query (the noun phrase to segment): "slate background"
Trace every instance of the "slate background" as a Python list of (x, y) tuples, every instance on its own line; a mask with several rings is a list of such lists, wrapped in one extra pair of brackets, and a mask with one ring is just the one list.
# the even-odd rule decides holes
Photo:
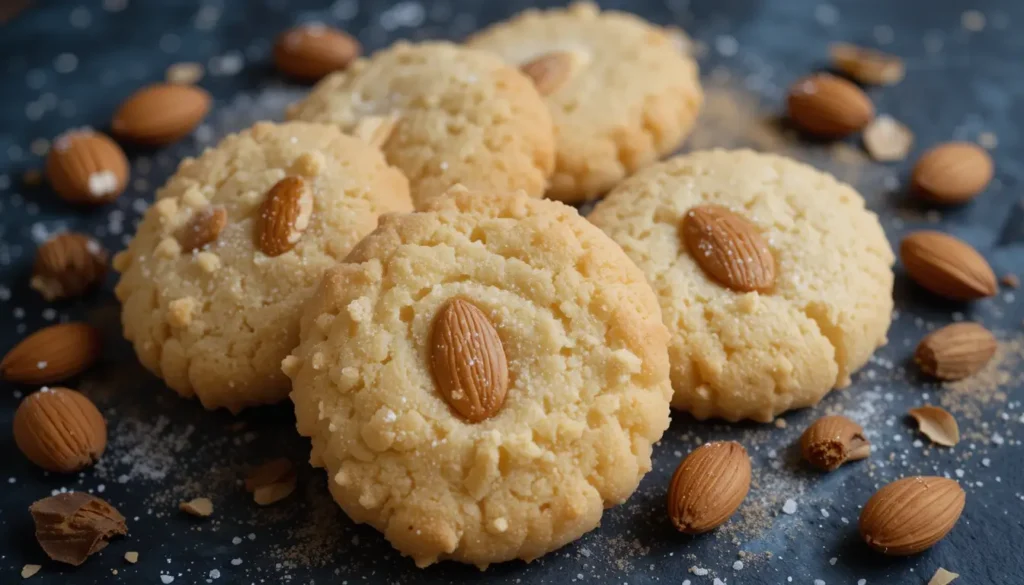
[[(569, 583), (710, 583), (717, 577), (730, 585), (794, 583), (925, 583), (939, 565), (962, 574), (959, 583), (1024, 584), (1019, 545), (1022, 538), (1021, 385), (1008, 385), (1009, 401), (982, 406), (982, 420), (961, 420), (962, 428), (980, 438), (997, 432), (1004, 441), (971, 440), (950, 451), (910, 447), (917, 435), (902, 413), (941, 392), (902, 369), (923, 331), (959, 315), (984, 321), (1006, 339), (1018, 339), (1024, 308), (1012, 293), (969, 306), (940, 303), (908, 283), (897, 266), (898, 318), (873, 370), (894, 363), (896, 374), (881, 380), (859, 375), (849, 390), (828, 396), (818, 408), (785, 416), (790, 428), (699, 423), (678, 415), (656, 452), (655, 468), (629, 503), (609, 512), (600, 530), (533, 564), (507, 563), (482, 572), (450, 563), (419, 572), (371, 529), (354, 525), (324, 502), (323, 473), (302, 469), (300, 491), (273, 515), (254, 508), (223, 474), (280, 454), (304, 461), (309, 445), (294, 435), (288, 405), (254, 410), (241, 416), (250, 435), (230, 438), (231, 417), (177, 398), (138, 366), (127, 344), (120, 340), (112, 284), (87, 299), (49, 305), (26, 287), (35, 247), (48, 233), (71, 228), (95, 234), (112, 250), (120, 249), (153, 191), (173, 169), (178, 159), (261, 117), (273, 117), (302, 91), (277, 78), (267, 56), (274, 34), (294, 22), (318, 20), (341, 25), (372, 51), (400, 38), (459, 38), (537, 2), (455, 0), (435, 2), (224, 0), (220, 2), (83, 0), (39, 2), (0, 27), (0, 320), (0, 351), (51, 320), (88, 319), (104, 328), (108, 347), (102, 364), (72, 385), (88, 390), (110, 419), (114, 443), (118, 417), (137, 422), (161, 447), (163, 479), (136, 478), (125, 437), (108, 451), (103, 468), (67, 478), (41, 473), (19, 456), (9, 426), (20, 396), (33, 389), (0, 384), (0, 583), (13, 583), (25, 562), (45, 565), (33, 583), (159, 583), (161, 573), (176, 577), (174, 583)], [(824, 67), (827, 44), (838, 39), (877, 45), (907, 58), (908, 79), (897, 87), (870, 92), (878, 108), (908, 123), (917, 135), (915, 154), (937, 141), (995, 132), (997, 181), (971, 205), (930, 217), (906, 198), (904, 186), (911, 161), (892, 166), (897, 182), (856, 184), (881, 217), (892, 243), (910, 229), (939, 226), (975, 244), (999, 272), (1024, 273), (1024, 210), (1022, 206), (1024, 85), (1024, 4), (1014, 1), (860, 1), (647, 0), (602, 2), (603, 6), (627, 9), (660, 23), (680, 25), (711, 50), (701, 58), (702, 71), (739, 71), (768, 110), (777, 109), (786, 86), (805, 72)], [(76, 126), (105, 128), (118, 101), (144, 83), (161, 79), (168, 64), (198, 60), (209, 70), (201, 84), (216, 97), (215, 111), (196, 137), (161, 151), (133, 151), (133, 188), (112, 207), (88, 212), (67, 206), (46, 187), (26, 186), (20, 176), (43, 163), (30, 144)], [(662, 510), (667, 477), (697, 438), (741, 438), (752, 452), (756, 471), (776, 481), (754, 489), (749, 500), (783, 502), (791, 488), (799, 511), (775, 518), (771, 528), (749, 535), (685, 538), (673, 532)], [(859, 507), (879, 485), (911, 473), (949, 474), (966, 469), (967, 508), (954, 532), (930, 552), (907, 559), (889, 559), (866, 550), (855, 533)], [(27, 506), (57, 488), (98, 490), (128, 517), (131, 533), (77, 569), (47, 561), (32, 537)], [(877, 445), (871, 460), (821, 477), (802, 468), (790, 446), (807, 423), (827, 408), (856, 412)], [(273, 551), (308, 540), (295, 530), (309, 523), (322, 523), (337, 534), (323, 566), (283, 563)], [(154, 493), (213, 496), (218, 513), (205, 524), (154, 503)], [(979, 10), (988, 20), (982, 32), (963, 30), (963, 11)], [(821, 161), (825, 145), (808, 143), (793, 148), (797, 157)], [(763, 555), (739, 571), (732, 569), (738, 550)], [(126, 565), (120, 558), (128, 549), (141, 552), (139, 565)], [(707, 577), (686, 572), (692, 566), (709, 568)]]

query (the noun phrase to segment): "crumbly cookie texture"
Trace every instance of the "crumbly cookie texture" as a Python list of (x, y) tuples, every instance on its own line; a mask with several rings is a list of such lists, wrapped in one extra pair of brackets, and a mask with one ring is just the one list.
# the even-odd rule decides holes
[[(407, 180), (374, 149), (330, 126), (306, 123), (258, 124), (249, 130), (229, 136), (196, 159), (185, 159), (157, 196), (128, 247), (114, 260), (121, 277), (115, 291), (123, 306), (122, 321), (126, 338), (132, 342), (141, 362), (183, 396), (197, 395), (206, 408), (226, 407), (234, 413), (246, 406), (276, 402), (287, 396), (290, 381), (280, 372), (279, 363), (298, 343), (300, 308), (315, 289), (326, 269), (340, 261), (363, 236), (375, 228), (380, 213), (412, 211)], [(310, 189), (313, 205), (306, 229), (290, 251), (273, 258), (256, 249), (254, 231), (269, 189), (284, 177), (299, 177)], [(191, 252), (183, 249), (182, 242), (196, 233), (192, 220), (222, 209), (226, 220), (215, 240)]]
[[(290, 107), (287, 115), (292, 119), (339, 124), (348, 133), (375, 135), (388, 160), (409, 177), (414, 202), (419, 206), (458, 183), (475, 190), (506, 192), (520, 190), (541, 198), (554, 167), (554, 134), (551, 116), (529, 78), (491, 54), (444, 42), (413, 44), (400, 42), (368, 59), (361, 59), (342, 72), (332, 74), (320, 82), (305, 100)], [(379, 132), (382, 123), (388, 131)]]
[[(568, 206), (523, 195), (495, 195), (455, 189), (415, 214), (382, 217), (380, 227), (355, 248), (343, 264), (329, 271), (302, 318), (302, 344), (281, 364), (292, 380), (298, 430), (312, 439), (312, 464), (327, 468), (331, 494), (353, 520), (374, 525), (399, 550), (424, 567), (444, 558), (480, 565), (518, 558), (531, 560), (568, 543), (597, 526), (605, 508), (625, 501), (651, 466), (651, 448), (668, 426), (670, 396), (666, 331), (655, 296), (640, 271), (613, 242)], [(440, 310), (453, 299), (465, 299), (480, 309), (495, 327), (507, 357), (509, 386), (503, 407), (493, 416), (472, 424), (452, 410), (436, 386), (430, 365), (431, 331)]]
[[(616, 240), (645, 273), (657, 293), (671, 337), (670, 354), (674, 392), (673, 405), (699, 418), (750, 419), (766, 422), (786, 410), (814, 405), (830, 388), (848, 386), (851, 373), (864, 365), (876, 348), (884, 344), (891, 317), (894, 256), (875, 214), (865, 209), (863, 198), (851, 187), (818, 170), (784, 157), (752, 152), (715, 150), (684, 155), (644, 170), (615, 189), (588, 218)], [(752, 222), (761, 231), (776, 260), (775, 290), (766, 294), (733, 292), (707, 277), (687, 251), (680, 234), (680, 224), (689, 208), (705, 203), (722, 204)]]
[(676, 149), (692, 128), (703, 100), (696, 62), (680, 50), (677, 41), (665, 30), (627, 13), (600, 10), (592, 3), (577, 3), (566, 9), (529, 10), (508, 21), (493, 26), (471, 37), (466, 45), (495, 52), (519, 67), (542, 56), (561, 51), (572, 57), (568, 78), (545, 97), (555, 122), (557, 161), (548, 197), (573, 203), (592, 199), (606, 192), (625, 177)]

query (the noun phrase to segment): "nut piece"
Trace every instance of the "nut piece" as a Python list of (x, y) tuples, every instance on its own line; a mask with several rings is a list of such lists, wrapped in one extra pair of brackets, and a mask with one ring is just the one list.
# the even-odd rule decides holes
[(50, 559), (77, 566), (82, 564), (87, 557), (106, 547), (108, 539), (114, 536), (128, 534), (124, 517), (108, 503), (103, 500), (82, 492), (69, 492), (39, 500), (31, 505), (30, 511), (35, 523), (37, 540)]
[(909, 276), (922, 287), (945, 298), (961, 301), (974, 300), (995, 295), (998, 291), (995, 275), (987, 261), (970, 245), (954, 237), (940, 232), (925, 230), (912, 233), (904, 238), (900, 246), (900, 258)]
[(993, 161), (987, 151), (977, 145), (967, 142), (949, 142), (937, 146), (924, 153), (917, 162), (912, 172), (911, 179), (913, 191), (920, 197), (932, 203), (947, 205), (955, 205), (967, 202), (983, 191), (995, 175)]
[(946, 569), (939, 567), (928, 583), (928, 585), (948, 585), (960, 576), (959, 574), (951, 572)]
[(291, 250), (295, 246), (310, 223), (314, 204), (311, 189), (301, 177), (291, 176), (281, 180), (270, 189), (262, 205), (256, 223), (256, 247), (268, 256), (278, 256)]
[(915, 361), (924, 373), (942, 380), (959, 380), (975, 374), (983, 368), (996, 353), (998, 344), (994, 335), (981, 324), (970, 322), (961, 322), (948, 325), (931, 333), (922, 339), (915, 352)]
[(108, 254), (97, 241), (86, 235), (75, 233), (63, 233), (53, 237), (40, 246), (36, 254), (30, 286), (37, 291), (48, 301), (71, 298), (86, 293), (102, 281), (107, 269)]
[(871, 449), (870, 443), (865, 437), (863, 427), (845, 416), (834, 415), (821, 417), (805, 430), (800, 440), (802, 456), (815, 468), (826, 471), (833, 471), (846, 462), (859, 460), (869, 457)]
[(918, 476), (901, 479), (882, 487), (869, 499), (860, 516), (859, 526), (861, 535), (870, 547), (887, 555), (902, 556), (915, 554), (928, 549), (944, 537), (953, 527), (959, 518), (965, 503), (965, 493), (956, 481), (947, 478)]
[(23, 566), (20, 574), (23, 579), (27, 579), (33, 576), (38, 573), (41, 569), (41, 565), (29, 564)]
[(958, 424), (952, 414), (940, 407), (926, 405), (926, 406), (910, 409), (907, 413), (916, 420), (920, 431), (933, 442), (940, 445), (950, 447), (955, 446), (960, 440)]
[(825, 138), (839, 138), (863, 129), (874, 118), (875, 109), (867, 95), (856, 85), (846, 80), (829, 74), (819, 73), (800, 79), (791, 86), (787, 100), (789, 117), (800, 128), (813, 135)]
[(213, 512), (213, 505), (211, 500), (204, 497), (195, 498), (187, 502), (181, 502), (179, 505), (179, 510), (198, 517), (209, 517)]
[(59, 388), (45, 388), (26, 397), (19, 406), (14, 416), (13, 433), (16, 445), (28, 459), (45, 470), (66, 473), (78, 471), (95, 463), (104, 451), (107, 439), (107, 428), (103, 417), (94, 404), (85, 396), (74, 390)]
[(116, 136), (128, 141), (149, 146), (160, 146), (172, 143), (186, 136), (196, 128), (209, 111), (212, 101), (211, 96), (204, 90), (195, 86), (169, 83), (158, 83), (140, 89), (127, 98), (116, 111), (112, 123), (112, 128)]
[(220, 233), (227, 224), (227, 211), (222, 207), (218, 206), (203, 209), (194, 213), (190, 220), (178, 232), (176, 237), (181, 245), (182, 253), (189, 253), (199, 250), (216, 241)]
[(269, 485), (259, 487), (254, 490), (253, 495), (255, 503), (261, 506), (267, 506), (282, 500), (286, 498), (293, 493), (297, 485), (297, 477), (293, 474), (283, 480)]
[(873, 49), (861, 47), (845, 43), (837, 43), (830, 46), (830, 54), (834, 68), (844, 74), (862, 83), (872, 85), (894, 85), (903, 79), (905, 74), (905, 68), (902, 60), (898, 57)]
[(508, 365), (502, 342), (496, 330), (484, 312), (470, 302), (457, 298), (450, 301), (439, 313), (433, 326), (430, 353), (432, 372), (439, 391), (451, 408), (469, 422), (476, 423), (494, 416), (503, 406), (508, 388)]
[(119, 145), (106, 135), (89, 129), (69, 131), (55, 139), (46, 159), (46, 172), (48, 180), (54, 189), (64, 200), (76, 204), (101, 205), (115, 200), (125, 189), (129, 173), (129, 165), (126, 155)]
[(97, 360), (101, 351), (101, 337), (96, 329), (86, 323), (65, 323), (51, 326), (40, 330), (27, 337), (9, 351), (0, 363), (0, 379), (11, 382), (37, 385), (53, 383), (67, 379), (85, 370)]
[(520, 66), (521, 72), (531, 78), (538, 92), (543, 96), (552, 94), (565, 84), (573, 75), (581, 60), (574, 52), (566, 51), (556, 51), (541, 55), (525, 63)]
[(771, 292), (775, 282), (775, 260), (772, 252), (754, 224), (721, 205), (707, 204), (692, 208), (686, 213), (682, 222), (682, 236), (689, 254), (708, 276), (722, 285), (739, 292)]
[(294, 466), (288, 459), (282, 458), (277, 458), (266, 462), (251, 471), (245, 480), (245, 487), (247, 491), (252, 492), (258, 488), (284, 480), (290, 475), (294, 475)]
[(200, 63), (194, 62), (181, 62), (170, 65), (165, 72), (165, 80), (170, 83), (185, 85), (193, 85), (199, 82), (203, 77), (205, 73), (204, 66)]
[(377, 148), (382, 148), (391, 136), (397, 124), (399, 117), (395, 114), (387, 116), (371, 116), (363, 118), (358, 122), (353, 131), (353, 135), (368, 144)]
[(737, 510), (749, 491), (751, 479), (751, 463), (748, 455), (742, 444), (731, 442), (710, 442), (692, 451), (680, 464), (673, 475), (668, 494), (668, 513), (673, 524), (679, 531), (690, 534), (697, 534), (709, 531), (724, 523)]
[(871, 122), (865, 129), (863, 135), (863, 141), (866, 149), (873, 159), (880, 162), (890, 162), (902, 160), (906, 158), (913, 144), (914, 137), (911, 131), (904, 125), (888, 115), (880, 115)]
[(133, 564), (137, 563), (140, 554), (136, 551), (129, 551), (124, 554), (124, 558), (128, 563)]
[(332, 72), (344, 69), (361, 54), (361, 45), (357, 40), (343, 31), (320, 24), (308, 24), (295, 27), (284, 32), (277, 38), (273, 51), (275, 64), (279, 71), (290, 77), (307, 82), (317, 81)]

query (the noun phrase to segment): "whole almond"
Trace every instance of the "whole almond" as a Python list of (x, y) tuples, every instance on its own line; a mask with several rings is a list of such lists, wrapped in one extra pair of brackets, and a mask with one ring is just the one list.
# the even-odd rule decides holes
[(800, 79), (790, 87), (787, 102), (789, 117), (799, 127), (809, 133), (824, 138), (839, 138), (863, 129), (874, 118), (875, 109), (867, 95), (856, 85), (844, 79), (831, 75), (821, 73)]
[(290, 176), (281, 180), (270, 189), (262, 205), (256, 223), (256, 244), (258, 249), (268, 256), (278, 256), (287, 252), (295, 246), (310, 223), (314, 205), (312, 192), (305, 180), (297, 176)]
[(993, 296), (999, 291), (995, 275), (987, 261), (970, 245), (950, 235), (934, 231), (925, 230), (912, 233), (903, 239), (900, 246), (901, 261), (910, 277), (922, 287), (938, 295), (953, 300), (966, 301)]
[(508, 366), (503, 346), (497, 331), (486, 315), (475, 305), (462, 299), (453, 299), (439, 313), (434, 323), (431, 339), (430, 356), (433, 375), (440, 392), (451, 408), (472, 424), (493, 417), (504, 405), (508, 386)]
[(869, 500), (863, 509), (859, 523), (860, 533), (870, 547), (887, 555), (902, 556), (915, 554), (928, 549), (944, 537), (953, 527), (959, 518), (965, 503), (965, 493), (956, 481), (941, 477), (918, 477), (903, 478), (879, 489)]
[(972, 199), (984, 190), (992, 179), (994, 172), (993, 162), (988, 152), (976, 144), (964, 142), (949, 142), (937, 146), (924, 153), (914, 166), (911, 177), (913, 191), (922, 198), (933, 203), (951, 205), (962, 204)]
[(206, 91), (196, 86), (167, 83), (158, 83), (140, 89), (127, 98), (116, 111), (112, 123), (113, 132), (118, 137), (131, 142), (149, 146), (160, 146), (172, 143), (191, 133), (200, 123), (211, 107), (212, 99)]
[(107, 437), (106, 423), (95, 405), (84, 395), (66, 388), (45, 388), (26, 397), (19, 406), (14, 416), (13, 432), (16, 445), (28, 459), (43, 469), (54, 472), (69, 473), (78, 471), (95, 463), (105, 449)]
[(556, 51), (541, 55), (521, 65), (520, 70), (532, 80), (538, 92), (543, 96), (552, 94), (565, 84), (573, 75), (581, 60), (574, 52), (566, 51)]
[(673, 525), (682, 532), (692, 534), (707, 532), (724, 523), (737, 510), (749, 491), (751, 479), (751, 465), (749, 457), (743, 446), (736, 442), (710, 442), (692, 451), (679, 465), (672, 478), (668, 494), (668, 512)]
[(898, 57), (873, 49), (861, 47), (845, 43), (835, 43), (830, 48), (830, 54), (834, 67), (842, 73), (862, 83), (873, 85), (892, 85), (902, 80), (905, 74), (905, 68), (902, 60)]
[(739, 292), (757, 291), (762, 293), (771, 291), (775, 282), (775, 260), (772, 252), (754, 224), (723, 206), (707, 204), (691, 208), (685, 215), (682, 222), (682, 236), (689, 254), (708, 276), (722, 285)]
[(970, 322), (961, 322), (948, 325), (929, 334), (922, 339), (915, 352), (915, 361), (926, 374), (942, 380), (959, 380), (975, 374), (983, 368), (996, 353), (998, 344), (994, 335), (981, 324)]
[(188, 222), (178, 231), (177, 237), (183, 253), (190, 253), (199, 250), (216, 241), (220, 233), (227, 224), (227, 213), (223, 207), (217, 206), (203, 209), (195, 212)]
[(98, 331), (88, 324), (76, 322), (54, 325), (40, 330), (25, 338), (6, 354), (0, 364), (0, 379), (11, 382), (29, 384), (47, 384), (61, 381), (71, 377), (85, 370), (97, 360), (101, 351), (101, 337)]
[(273, 53), (276, 66), (284, 74), (301, 81), (314, 82), (335, 71), (344, 69), (361, 54), (361, 46), (357, 40), (343, 31), (320, 24), (314, 25), (302, 25), (288, 30), (281, 34), (276, 41)]
[(101, 133), (86, 129), (67, 132), (54, 140), (46, 161), (46, 175), (53, 189), (65, 200), (77, 204), (100, 205), (114, 200), (124, 192), (129, 174), (129, 166), (127, 158), (120, 146), (109, 137)]
[(86, 235), (68, 232), (56, 235), (40, 246), (36, 254), (30, 286), (37, 291), (48, 301), (70, 298), (86, 293), (102, 281), (107, 269), (108, 254), (97, 241)]
[(802, 457), (816, 468), (827, 471), (835, 470), (846, 462), (860, 460), (869, 456), (871, 449), (870, 443), (865, 437), (863, 427), (845, 416), (834, 415), (821, 417), (805, 430), (800, 440)]
[(43, 550), (51, 559), (76, 566), (80, 565), (91, 555), (107, 547), (109, 537), (128, 534), (125, 519), (113, 506), (103, 500), (83, 492), (67, 492), (48, 497), (33, 503), (29, 509), (35, 524), (35, 536)]

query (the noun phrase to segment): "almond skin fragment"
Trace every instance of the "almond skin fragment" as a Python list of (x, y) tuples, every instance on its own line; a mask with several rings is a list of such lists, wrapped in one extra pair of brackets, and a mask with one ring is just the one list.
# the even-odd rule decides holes
[(297, 176), (289, 176), (281, 180), (270, 189), (260, 209), (256, 224), (256, 244), (258, 249), (268, 256), (274, 257), (285, 253), (294, 248), (309, 225), (314, 205), (311, 189), (305, 180)]
[(738, 292), (771, 292), (775, 282), (775, 259), (767, 243), (754, 224), (721, 205), (707, 204), (691, 208), (684, 216), (682, 223), (682, 237), (689, 254), (709, 277), (724, 286)]
[(0, 379), (17, 383), (39, 385), (54, 383), (73, 377), (90, 367), (100, 356), (102, 343), (99, 331), (86, 323), (65, 323), (44, 328), (25, 338), (6, 354), (0, 364)]
[(940, 407), (928, 405), (911, 409), (907, 412), (918, 424), (919, 430), (933, 442), (940, 445), (950, 447), (955, 446), (960, 440), (959, 428), (956, 419), (947, 411)]
[(463, 299), (452, 299), (439, 313), (434, 323), (431, 339), (431, 365), (434, 378), (439, 391), (451, 408), (470, 423), (476, 423), (496, 415), (504, 403), (508, 387), (508, 366), (504, 348), (496, 330), (486, 315), (477, 306)]
[(994, 165), (991, 157), (986, 150), (973, 143), (965, 142), (950, 142), (936, 146), (924, 153), (916, 163), (911, 175), (912, 189), (917, 196), (929, 202), (944, 205), (957, 205), (965, 203), (984, 191), (994, 176)]
[(968, 377), (983, 369), (995, 354), (998, 348), (998, 343), (994, 335), (981, 324), (970, 322), (962, 322), (948, 325), (931, 333), (922, 339), (915, 352), (915, 361), (924, 373), (942, 380), (953, 381)]
[(31, 505), (30, 510), (36, 529), (36, 537), (41, 547), (51, 559), (76, 566), (80, 565), (91, 555), (107, 547), (109, 537), (128, 534), (124, 517), (108, 503), (103, 500), (82, 492), (69, 492), (39, 500)]
[(68, 232), (56, 235), (41, 245), (36, 254), (30, 286), (37, 291), (48, 301), (52, 301), (70, 298), (84, 294), (94, 288), (103, 280), (107, 269), (108, 253), (97, 241), (86, 235)]
[(292, 78), (306, 82), (315, 82), (333, 72), (347, 68), (363, 52), (360, 43), (354, 38), (343, 31), (320, 24), (297, 26), (282, 33), (275, 42), (273, 53), (275, 65), (279, 71)]
[(222, 207), (217, 206), (204, 209), (196, 212), (190, 220), (177, 232), (177, 238), (181, 246), (182, 253), (190, 253), (199, 250), (216, 241), (220, 233), (227, 224), (227, 211)]
[(19, 406), (14, 416), (13, 433), (17, 446), (28, 459), (45, 470), (62, 473), (71, 473), (87, 467), (98, 461), (105, 449), (107, 440), (107, 426), (101, 413), (89, 399), (76, 391), (65, 388), (45, 388), (26, 397)]
[(900, 258), (909, 276), (922, 287), (938, 295), (952, 300), (967, 301), (993, 296), (999, 291), (994, 272), (984, 257), (968, 244), (950, 235), (934, 231), (925, 230), (912, 233), (904, 238), (900, 246)]
[(577, 59), (572, 52), (564, 51), (556, 51), (541, 55), (521, 65), (520, 70), (532, 80), (537, 90), (543, 97), (555, 92), (570, 79), (573, 74)]
[(743, 446), (735, 442), (710, 442), (694, 450), (680, 463), (672, 478), (668, 493), (668, 513), (673, 524), (679, 531), (689, 534), (697, 534), (709, 531), (723, 524), (737, 510), (749, 491), (751, 479), (751, 466), (749, 457)]
[(814, 467), (826, 471), (833, 471), (846, 462), (860, 460), (869, 456), (871, 448), (870, 443), (865, 437), (863, 427), (845, 416), (835, 415), (821, 417), (805, 430), (800, 440), (802, 457)]
[(147, 146), (163, 146), (177, 141), (189, 134), (197, 127), (208, 112), (212, 103), (212, 98), (206, 91), (196, 86), (167, 83), (158, 83), (140, 89), (127, 98), (116, 111), (112, 123), (112, 128), (115, 135), (124, 140)]
[(49, 182), (59, 196), (70, 203), (89, 205), (101, 205), (111, 202), (121, 195), (126, 187), (129, 173), (129, 165), (126, 155), (120, 146), (106, 135), (89, 129), (68, 131), (55, 139), (46, 159), (46, 172)]
[(886, 555), (899, 556), (913, 555), (928, 549), (948, 534), (959, 518), (965, 503), (965, 493), (956, 481), (947, 478), (915, 476), (893, 482), (879, 489), (869, 500), (862, 511), (859, 522), (860, 533), (870, 547)]
[(873, 104), (864, 92), (854, 84), (844, 79), (828, 74), (815, 74), (799, 80), (791, 86), (787, 100), (788, 113), (791, 120), (803, 130), (813, 135), (824, 138), (840, 138), (862, 129), (874, 118), (875, 112)]

